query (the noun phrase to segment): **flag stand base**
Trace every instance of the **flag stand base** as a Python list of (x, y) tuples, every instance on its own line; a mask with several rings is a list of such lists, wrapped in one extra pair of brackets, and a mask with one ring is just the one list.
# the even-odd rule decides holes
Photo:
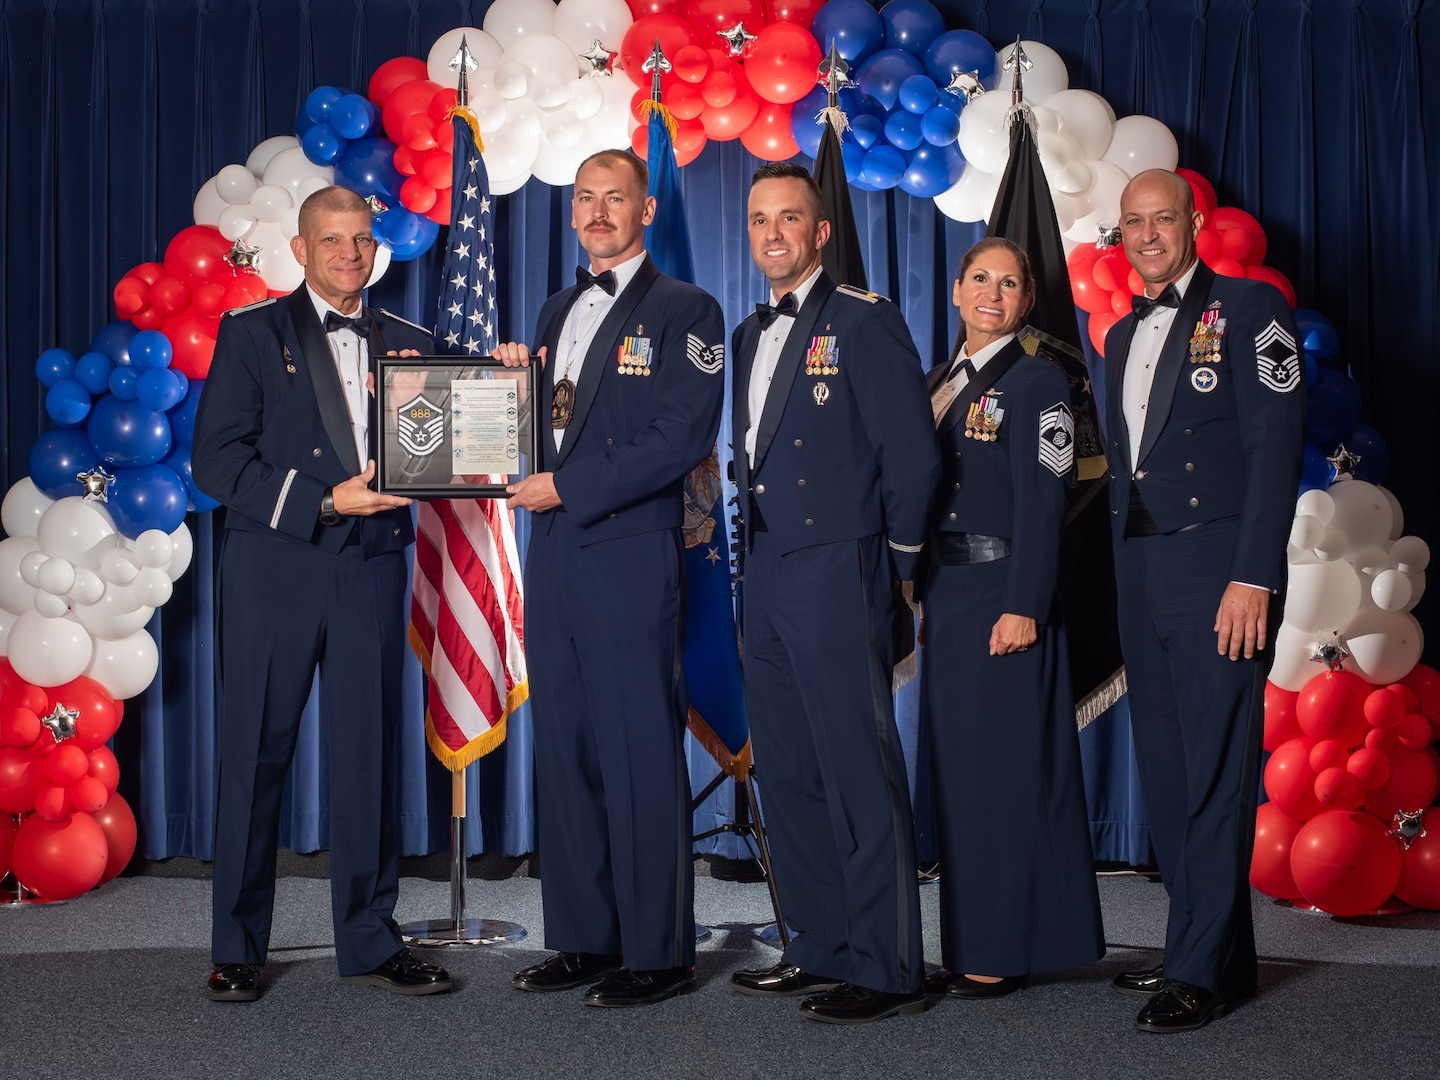
[(464, 834), (465, 814), (465, 773), (463, 769), (452, 773), (451, 886), (451, 918), (422, 920), (401, 924), (398, 928), (405, 945), (432, 947), (485, 946), (519, 941), (527, 935), (526, 929), (519, 924), (503, 920), (466, 918), (465, 888), (467, 875)]

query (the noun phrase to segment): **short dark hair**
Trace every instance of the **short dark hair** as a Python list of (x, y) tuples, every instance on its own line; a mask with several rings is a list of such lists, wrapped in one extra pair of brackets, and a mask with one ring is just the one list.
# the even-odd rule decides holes
[(620, 167), (629, 169), (638, 185), (642, 198), (648, 194), (649, 186), (649, 171), (646, 162), (627, 150), (611, 148), (602, 150), (592, 154), (582, 161), (576, 171), (576, 175), (587, 166), (594, 164), (604, 167)]
[(793, 179), (801, 181), (805, 186), (812, 210), (817, 221), (829, 219), (824, 209), (823, 198), (818, 184), (808, 170), (801, 166), (788, 162), (770, 162), (756, 169), (752, 176), (750, 187), (752, 188), (761, 181), (777, 179)]
[(321, 189), (313, 193), (302, 202), (298, 218), (298, 232), (303, 238), (314, 227), (315, 219), (323, 213), (370, 213), (370, 208), (365, 199), (353, 190), (342, 186), (332, 185)]

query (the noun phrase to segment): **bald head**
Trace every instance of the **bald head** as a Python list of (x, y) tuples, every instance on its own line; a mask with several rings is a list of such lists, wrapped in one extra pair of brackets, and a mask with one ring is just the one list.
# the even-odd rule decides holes
[(1173, 203), (1180, 207), (1183, 215), (1187, 218), (1195, 212), (1194, 195), (1189, 182), (1175, 172), (1161, 169), (1151, 169), (1139, 173), (1128, 182), (1121, 195), (1121, 209), (1123, 214), (1127, 199), (1134, 192), (1155, 189), (1163, 191)]
[(340, 186), (330, 186), (313, 193), (303, 201), (299, 211), (298, 232), (303, 236), (313, 232), (319, 216), (330, 213), (369, 213), (369, 205), (356, 191)]
[(1144, 282), (1146, 294), (1154, 298), (1167, 286), (1185, 275), (1196, 262), (1195, 242), (1204, 217), (1195, 210), (1193, 192), (1188, 182), (1172, 171), (1155, 169), (1139, 173), (1124, 187), (1120, 202), (1120, 224), (1127, 257)]

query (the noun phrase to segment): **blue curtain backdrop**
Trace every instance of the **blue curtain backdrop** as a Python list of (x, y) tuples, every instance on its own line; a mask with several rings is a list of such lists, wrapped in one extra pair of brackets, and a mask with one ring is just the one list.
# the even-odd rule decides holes
[[(1101, 92), (1121, 115), (1141, 111), (1170, 125), (1183, 149), (1181, 162), (1213, 179), (1223, 204), (1242, 206), (1263, 221), (1270, 243), (1269, 261), (1296, 281), (1302, 303), (1331, 317), (1366, 399), (1367, 418), (1388, 439), (1395, 463), (1388, 482), (1406, 509), (1407, 530), (1436, 542), (1438, 452), (1433, 417), (1440, 363), (1440, 268), (1440, 1), (1428, 0), (940, 0), (950, 28), (972, 28), (1000, 44), (1021, 35), (1047, 42), (1064, 57), (1073, 85)], [(111, 316), (110, 289), (127, 268), (160, 257), (170, 237), (191, 222), (191, 199), (204, 180), (270, 135), (291, 133), (299, 101), (317, 84), (364, 86), (376, 65), (397, 54), (423, 56), (440, 32), (482, 22), (487, 2), (416, 0), (0, 0), (0, 416), (0, 480), (7, 487), (27, 472), (27, 449), (45, 423), (32, 361), (50, 345), (80, 350)], [(129, 704), (119, 740), (128, 792), (141, 820), (145, 856), (209, 855), (212, 832), (215, 705), (212, 631), (216, 522), (209, 515), (189, 519), (197, 540), (194, 566), (150, 627), (161, 647), (162, 669), (150, 691)], [(982, 228), (948, 221), (929, 202), (898, 193), (856, 194), (855, 203), (871, 287), (898, 300), (926, 359), (943, 356), (954, 330), (947, 276)], [(713, 144), (682, 173), (701, 286), (718, 296), (732, 326), (764, 292), (742, 230), (748, 175), (757, 163), (737, 143)], [(568, 191), (533, 183), (500, 201), (496, 255), (502, 277), (502, 335), (527, 338), (544, 297), (564, 282), (579, 254), (568, 220)], [(1097, 855), (1143, 862), (1146, 846), (1123, 704), (1082, 733)], [(482, 760), (470, 782), (480, 828), (471, 830), (471, 850), (526, 851), (534, 847), (528, 716), (520, 716), (504, 749)], [(445, 848), (450, 785), (422, 745), (419, 670), (412, 665), (407, 693), (410, 732), (404, 763), (406, 852)], [(294, 768), (283, 841), (300, 851), (326, 844), (323, 760), (313, 722)], [(438, 261), (431, 255), (390, 271), (371, 300), (424, 323), (432, 322)], [(900, 696), (902, 731), (916, 776), (918, 686)], [(1432, 603), (1420, 609), (1435, 657), (1440, 625)], [(925, 851), (926, 782), (915, 793)]]

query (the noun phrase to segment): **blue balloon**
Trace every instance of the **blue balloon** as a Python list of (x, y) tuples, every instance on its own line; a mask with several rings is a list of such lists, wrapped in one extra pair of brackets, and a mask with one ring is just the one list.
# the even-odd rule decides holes
[(68, 351), (61, 348), (51, 348), (42, 352), (36, 360), (35, 369), (36, 375), (41, 384), (51, 388), (61, 381), (73, 378), (77, 359)]
[(143, 371), (137, 385), (137, 398), (140, 403), (148, 408), (162, 412), (169, 410), (182, 401), (186, 393), (177, 374), (169, 368)]
[(898, 97), (901, 107), (911, 114), (922, 115), (937, 104), (939, 92), (933, 80), (923, 74), (909, 77), (900, 85)]
[(107, 356), (117, 365), (125, 365), (130, 363), (130, 344), (139, 331), (134, 325), (128, 322), (115, 322), (103, 327), (95, 336), (90, 345), (89, 351), (100, 352)]
[(190, 510), (197, 512), (206, 512), (217, 508), (221, 504), (195, 487), (192, 469), (192, 446), (187, 442), (177, 442), (169, 455), (162, 464), (168, 467), (181, 477), (186, 489)]
[(297, 137), (302, 138), (306, 132), (315, 126), (316, 122), (311, 118), (303, 105), (295, 118), (295, 133)]
[(138, 384), (139, 374), (133, 366), (123, 366), (114, 368), (110, 374), (108, 382), (110, 393), (119, 400), (126, 401), (132, 401), (136, 399), (138, 392)]
[(955, 73), (976, 72), (977, 77), (987, 89), (995, 89), (998, 57), (996, 51), (982, 35), (966, 30), (955, 30), (941, 34), (932, 41), (924, 53), (924, 69), (939, 86), (947, 86)]
[(856, 184), (862, 171), (865, 150), (848, 135), (841, 142), (842, 158), (844, 162), (847, 179), (852, 185)]
[(1305, 381), (1307, 386), (1312, 385), (1318, 377), (1319, 367), (1317, 362), (1309, 352), (1303, 353), (1304, 375)]
[(1330, 466), (1323, 451), (1312, 445), (1307, 445), (1304, 449), (1304, 457), (1298, 493), (1316, 489), (1325, 490), (1330, 484)]
[(171, 451), (172, 434), (168, 420), (163, 412), (147, 408), (138, 403), (122, 401), (113, 395), (99, 398), (92, 408), (87, 427), (90, 442), (102, 460), (111, 465), (125, 467), (150, 465), (161, 461)]
[(47, 413), (54, 422), (63, 427), (75, 427), (84, 421), (91, 408), (91, 395), (84, 385), (73, 379), (66, 379), (58, 382), (46, 392), (45, 405)]
[(175, 442), (192, 443), (196, 412), (205, 385), (204, 380), (189, 381), (184, 399), (167, 413)]
[(878, 143), (866, 153), (861, 170), (861, 180), (877, 190), (892, 188), (898, 183), (906, 167), (906, 158), (900, 151), (886, 143)]
[(107, 392), (109, 376), (115, 366), (110, 358), (103, 353), (92, 351), (84, 354), (76, 361), (74, 377), (92, 396)]
[(146, 530), (159, 529), (168, 533), (173, 532), (183, 522), (189, 497), (184, 480), (171, 468), (162, 464), (149, 464), (139, 467), (117, 469), (109, 494), (107, 508), (119, 533), (133, 540)]
[(173, 355), (173, 348), (169, 340), (162, 332), (155, 330), (145, 330), (137, 333), (130, 343), (130, 354), (132, 366), (142, 369), (156, 369), (168, 367)]
[(897, 102), (900, 85), (911, 76), (924, 73), (920, 59), (905, 50), (889, 48), (876, 53), (861, 64), (856, 73), (856, 83), (861, 92), (876, 100), (886, 112), (893, 110)]
[(888, 48), (903, 49), (918, 56), (924, 52), (929, 44), (945, 32), (944, 18), (928, 0), (892, 0), (879, 10), (885, 29), (885, 43)]
[(1390, 462), (1390, 452), (1384, 438), (1369, 424), (1357, 423), (1341, 441), (1345, 447), (1360, 459), (1353, 472), (1353, 478), (1375, 484), (1382, 484), (1387, 474)]
[(832, 41), (843, 59), (853, 65), (880, 49), (885, 33), (885, 25), (878, 11), (866, 0), (830, 0), (814, 15), (809, 31), (820, 45), (822, 54), (828, 54)]
[(317, 123), (306, 131), (301, 138), (301, 144), (306, 157), (312, 162), (322, 165), (332, 165), (340, 159), (348, 145), (345, 139), (341, 138), (329, 124)]
[(868, 150), (883, 135), (884, 121), (868, 113), (851, 118), (851, 131), (858, 146), (863, 150)]
[(947, 190), (958, 181), (965, 165), (965, 161), (957, 146), (936, 147), (923, 142), (910, 156), (904, 173), (899, 180), (900, 189), (912, 195), (930, 198)]
[(83, 494), (83, 487), (76, 479), (76, 473), (88, 471), (99, 463), (99, 458), (83, 430), (73, 429), (55, 429), (42, 433), (32, 445), (28, 457), (28, 472), (33, 483), (51, 499)]
[[(393, 261), (401, 262), (413, 260), (432, 246), (438, 234), (439, 225), (425, 217), (400, 210), (413, 219), (413, 226), (407, 222), (402, 229), (406, 237), (405, 241), (387, 238), (387, 244), (391, 249)], [(391, 209), (392, 214), (401, 208)]]
[(403, 179), (392, 162), (397, 145), (384, 138), (372, 137), (356, 140), (350, 144), (335, 167), (335, 184), (355, 189), (363, 198), (375, 193), (387, 197), (383, 200), (392, 205), (399, 205), (398, 193)]
[(1328, 449), (1340, 441), (1354, 426), (1359, 416), (1361, 401), (1360, 390), (1352, 378), (1327, 368), (1320, 368), (1315, 382), (1307, 388), (1307, 412), (1306, 441), (1313, 445)]
[(330, 123), (338, 135), (345, 139), (353, 140), (363, 137), (369, 133), (377, 116), (374, 106), (361, 95), (353, 93), (348, 93), (340, 98), (334, 107)]
[(911, 151), (917, 148), (923, 140), (920, 118), (914, 114), (903, 110), (892, 113), (887, 119), (884, 128), (885, 138), (890, 144), (903, 151)]
[(334, 86), (320, 86), (310, 92), (305, 101), (304, 111), (311, 121), (317, 124), (329, 122), (333, 107), (344, 97), (344, 91)]
[(952, 144), (957, 140), (960, 127), (959, 115), (943, 104), (938, 104), (925, 113), (921, 120), (921, 132), (925, 140), (933, 146), (946, 146)]

